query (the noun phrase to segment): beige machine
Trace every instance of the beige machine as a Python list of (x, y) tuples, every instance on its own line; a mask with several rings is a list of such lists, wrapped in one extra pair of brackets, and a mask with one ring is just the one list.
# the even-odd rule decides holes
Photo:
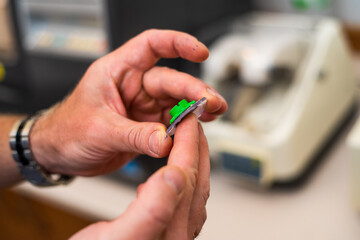
[(355, 125), (351, 131), (347, 139), (347, 148), (349, 156), (349, 161), (351, 161), (351, 179), (352, 193), (352, 197), (354, 205), (359, 212), (360, 210), (360, 119), (358, 119)]
[(314, 19), (290, 15), (268, 14), (257, 14), (233, 24), (233, 32), (221, 38), (210, 47), (211, 56), (202, 67), (202, 78), (221, 92), (230, 103), (229, 113), (215, 122), (205, 124), (205, 130), (209, 141), (212, 158), (220, 162), (222, 167), (235, 175), (254, 180), (262, 185), (269, 185), (274, 182), (287, 182), (295, 179), (302, 174), (314, 155), (323, 145), (354, 103), (355, 95), (355, 77), (354, 68), (339, 23), (331, 19)]

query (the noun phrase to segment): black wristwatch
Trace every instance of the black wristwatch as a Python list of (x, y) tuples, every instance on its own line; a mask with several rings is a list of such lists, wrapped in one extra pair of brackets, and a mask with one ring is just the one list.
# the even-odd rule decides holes
[(30, 138), (29, 138), (32, 127), (40, 115), (35, 115), (18, 121), (15, 123), (10, 133), (10, 141), (9, 139), (10, 147), (12, 152), (12, 156), (17, 164), (20, 171), (24, 178), (34, 185), (39, 186), (51, 186), (63, 184), (68, 184), (73, 178), (73, 176), (57, 174), (50, 173), (45, 169), (38, 164), (35, 160), (32, 153), (30, 143)]

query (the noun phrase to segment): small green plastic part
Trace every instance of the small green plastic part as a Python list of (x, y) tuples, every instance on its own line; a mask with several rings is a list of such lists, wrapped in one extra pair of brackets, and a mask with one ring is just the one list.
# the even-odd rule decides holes
[(170, 124), (172, 124), (178, 116), (193, 104), (197, 101), (192, 101), (188, 103), (184, 98), (183, 100), (182, 100), (169, 111), (171, 112), (169, 112), (172, 117), (171, 121), (170, 119)]

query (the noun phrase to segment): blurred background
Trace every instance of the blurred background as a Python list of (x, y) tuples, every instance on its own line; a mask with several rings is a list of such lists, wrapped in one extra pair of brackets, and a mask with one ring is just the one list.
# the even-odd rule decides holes
[[(93, 61), (118, 47), (132, 37), (149, 28), (174, 29), (191, 33), (210, 48), (210, 58), (200, 65), (179, 59), (162, 59), (157, 64), (174, 68), (194, 75), (216, 88), (229, 102), (229, 111), (215, 122), (203, 125), (209, 141), (212, 166), (211, 185), (211, 197), (208, 203), (208, 220), (198, 239), (360, 239), (360, 124), (357, 120), (360, 76), (360, 0), (218, 0), (176, 1), (58, 0), (0, 0), (0, 112), (5, 113), (32, 113), (51, 106), (69, 94)], [(66, 239), (81, 228), (95, 221), (112, 219), (119, 215), (136, 196), (136, 186), (166, 163), (166, 159), (152, 159), (146, 156), (140, 156), (121, 169), (107, 176), (91, 178), (78, 178), (69, 186), (40, 189), (25, 183), (10, 189), (0, 190), (0, 239)]]

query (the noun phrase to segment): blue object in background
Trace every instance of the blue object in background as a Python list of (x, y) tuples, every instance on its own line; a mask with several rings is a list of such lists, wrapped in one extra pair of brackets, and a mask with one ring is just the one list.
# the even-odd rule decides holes
[(261, 162), (258, 160), (253, 158), (237, 155), (235, 155), (227, 153), (221, 153), (222, 163), (224, 169), (231, 171), (237, 174), (245, 176), (258, 181), (261, 179), (262, 172), (261, 169)]

